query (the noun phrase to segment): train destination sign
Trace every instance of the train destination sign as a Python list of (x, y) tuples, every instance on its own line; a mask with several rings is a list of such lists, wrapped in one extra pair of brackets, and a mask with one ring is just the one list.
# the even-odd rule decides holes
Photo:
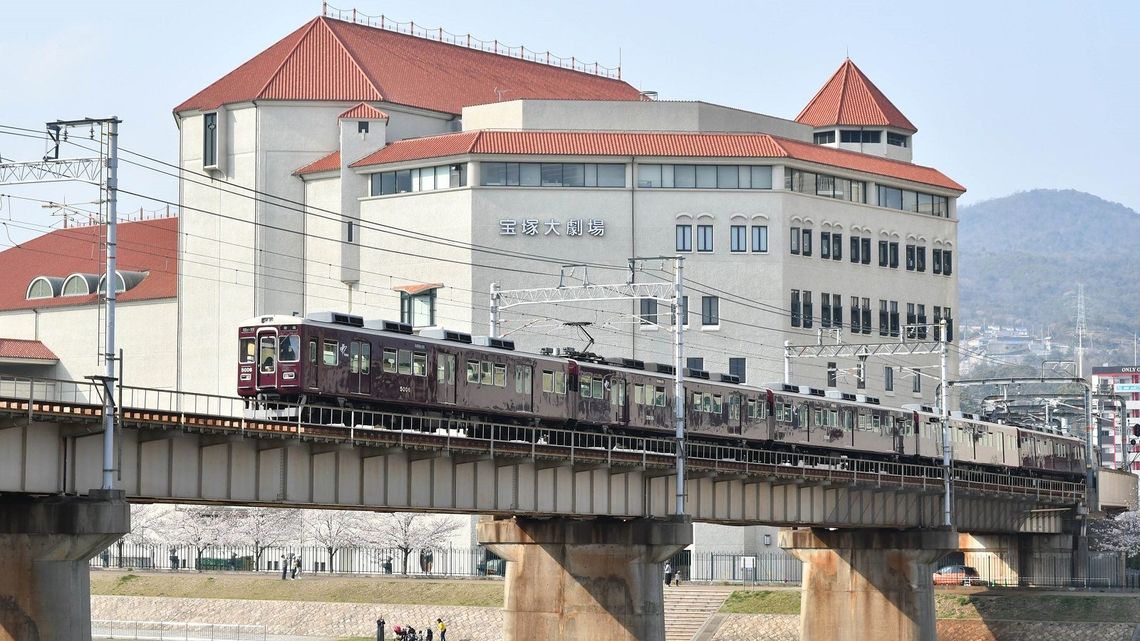
[(605, 223), (603, 219), (567, 219), (564, 224), (560, 219), (554, 218), (543, 220), (530, 218), (526, 219), (499, 219), (499, 226), (500, 236), (560, 236), (564, 235), (568, 237), (582, 236), (605, 237)]

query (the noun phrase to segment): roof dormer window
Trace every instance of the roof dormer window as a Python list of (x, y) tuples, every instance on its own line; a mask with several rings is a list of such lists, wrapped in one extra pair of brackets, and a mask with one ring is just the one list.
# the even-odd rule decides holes
[(908, 147), (909, 140), (909, 136), (891, 132), (887, 132), (887, 144), (905, 148)]
[(64, 279), (40, 276), (33, 279), (30, 284), (26, 293), (26, 300), (51, 298), (60, 295)]
[(878, 144), (881, 140), (881, 131), (877, 130), (840, 130), (841, 139), (841, 143), (863, 143)]
[(96, 287), (100, 279), (99, 275), (75, 273), (67, 277), (63, 284), (62, 289), (61, 296), (85, 296), (94, 293)]
[(814, 144), (831, 144), (835, 142), (835, 131), (833, 130), (814, 132)]

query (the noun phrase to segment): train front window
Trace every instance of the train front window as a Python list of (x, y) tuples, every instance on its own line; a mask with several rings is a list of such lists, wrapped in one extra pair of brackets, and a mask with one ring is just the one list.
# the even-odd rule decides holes
[(263, 373), (270, 373), (276, 370), (276, 351), (277, 343), (273, 336), (265, 336), (260, 338), (258, 359), (260, 363), (260, 371)]
[(295, 335), (290, 336), (282, 336), (279, 340), (279, 357), (282, 362), (297, 362), (300, 358), (300, 337)]
[(254, 338), (246, 338), (240, 340), (240, 351), (239, 355), (241, 363), (254, 363), (256, 360), (256, 343)]

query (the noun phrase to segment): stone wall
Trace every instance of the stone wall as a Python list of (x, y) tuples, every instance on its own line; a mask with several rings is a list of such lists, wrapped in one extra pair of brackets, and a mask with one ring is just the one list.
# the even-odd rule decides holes
[[(957, 620), (943, 619), (938, 621), (938, 641), (1131, 641), (1136, 625), (1132, 624), (1110, 623), (1080, 623), (1058, 622)], [(799, 615), (748, 615), (734, 614), (727, 615), (713, 637), (712, 641), (800, 641)]]

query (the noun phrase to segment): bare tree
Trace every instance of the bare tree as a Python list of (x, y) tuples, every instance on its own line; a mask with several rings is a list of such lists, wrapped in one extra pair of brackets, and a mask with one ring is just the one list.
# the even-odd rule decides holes
[(242, 545), (253, 545), (254, 557), (254, 568), (261, 568), (261, 556), (267, 548), (280, 546), (299, 537), (299, 521), (296, 510), (256, 507), (233, 511), (231, 521), (233, 538)]
[[(420, 549), (422, 553), (442, 549), (444, 541), (462, 527), (462, 521), (456, 517), (443, 515), (432, 515), (421, 513), (393, 513), (380, 515), (374, 528), (368, 533), (366, 538), (370, 543), (399, 550), (401, 557), (401, 572), (406, 575), (408, 571), (408, 558), (414, 550)], [(430, 566), (425, 569), (430, 571)]]
[(334, 572), (335, 555), (340, 550), (357, 546), (361, 539), (362, 532), (369, 528), (368, 518), (357, 512), (334, 510), (304, 510), (303, 517), (306, 531), (318, 545), (325, 549), (328, 555), (328, 572)]

